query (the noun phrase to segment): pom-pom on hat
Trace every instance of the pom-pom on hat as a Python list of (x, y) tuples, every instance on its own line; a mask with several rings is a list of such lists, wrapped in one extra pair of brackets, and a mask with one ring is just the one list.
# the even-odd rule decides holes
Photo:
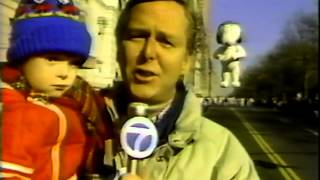
[(61, 52), (79, 56), (83, 62), (88, 58), (91, 45), (91, 37), (84, 23), (81, 19), (79, 8), (75, 6), (72, 0), (21, 0), (21, 1), (16, 11), (15, 17), (11, 20), (11, 28), (12, 26), (10, 41), (10, 46), (7, 52), (8, 61), (12, 64), (21, 64), (29, 57), (36, 54), (57, 52)]

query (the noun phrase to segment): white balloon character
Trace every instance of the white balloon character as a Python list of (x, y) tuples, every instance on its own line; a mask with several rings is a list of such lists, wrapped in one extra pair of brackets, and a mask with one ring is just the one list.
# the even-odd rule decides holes
[(239, 24), (235, 22), (228, 21), (219, 25), (217, 35), (217, 42), (222, 45), (218, 48), (217, 48), (213, 55), (215, 59), (221, 60), (222, 70), (222, 81), (220, 84), (220, 86), (225, 88), (230, 86), (230, 83), (234, 87), (241, 87), (240, 78), (240, 64), (239, 60), (246, 57), (246, 52), (242, 45), (240, 45), (242, 38), (242, 32), (241, 28)]

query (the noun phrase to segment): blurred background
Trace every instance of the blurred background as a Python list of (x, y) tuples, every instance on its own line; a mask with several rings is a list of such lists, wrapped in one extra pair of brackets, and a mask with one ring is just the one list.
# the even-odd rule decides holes
[[(290, 2), (273, 0), (262, 2), (251, 0), (245, 2), (234, 0), (188, 0), (197, 15), (198, 39), (196, 49), (195, 60), (190, 72), (185, 81), (187, 85), (195, 91), (199, 97), (216, 98), (220, 97), (253, 98), (259, 101), (286, 101), (296, 97), (313, 101), (319, 98), (318, 77), (318, 0), (291, 0)], [(119, 69), (116, 59), (116, 51), (114, 31), (119, 14), (126, 3), (126, 0), (74, 0), (83, 10), (83, 16), (94, 39), (90, 57), (78, 74), (86, 78), (96, 89), (112, 87), (113, 83), (121, 80)], [(249, 55), (241, 61), (241, 88), (220, 88), (219, 83), (221, 79), (221, 66), (219, 61), (215, 60), (212, 56), (213, 51), (219, 46), (216, 42), (216, 30), (219, 24), (230, 19), (241, 24), (244, 36), (242, 44)], [(13, 16), (19, 0), (1, 0), (0, 5), (0, 62), (5, 62), (10, 28), (9, 19)]]
[[(255, 162), (258, 171), (262, 179), (286, 179), (298, 179), (314, 180), (318, 179), (318, 164), (319, 90), (319, 37), (318, 0), (271, 0), (265, 1), (247, 0), (243, 1), (235, 0), (188, 0), (197, 17), (196, 51), (190, 72), (185, 78), (185, 84), (196, 93), (198, 97), (202, 99), (204, 115), (231, 130), (239, 139)], [(119, 66), (116, 61), (116, 47), (114, 31), (119, 14), (126, 4), (127, 0), (74, 0), (82, 9), (83, 18), (86, 23), (93, 38), (93, 46), (91, 50), (90, 57), (78, 73), (98, 90), (102, 88), (110, 88), (116, 83), (122, 80)], [(216, 30), (220, 23), (231, 20), (237, 22), (241, 25), (244, 35), (242, 44), (247, 52), (247, 57), (241, 60), (241, 87), (235, 88), (223, 88), (219, 86), (221, 79), (221, 65), (219, 61), (213, 58), (212, 54), (219, 45), (216, 41)], [(6, 52), (10, 29), (10, 20), (13, 16), (19, 0), (0, 0), (0, 64), (6, 62)]]

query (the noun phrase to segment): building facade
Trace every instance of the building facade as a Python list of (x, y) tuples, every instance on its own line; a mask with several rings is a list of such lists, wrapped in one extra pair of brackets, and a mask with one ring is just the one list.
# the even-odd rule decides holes
[(9, 41), (10, 25), (10, 18), (12, 18), (14, 16), (16, 7), (17, 7), (19, 0), (1, 0), (0, 3), (0, 62), (5, 62), (6, 60), (6, 55), (7, 49), (9, 45)]
[(112, 87), (115, 80), (121, 79), (120, 72), (118, 64), (116, 60), (116, 54), (117, 50), (116, 45), (116, 40), (114, 34), (114, 32), (120, 10), (120, 5), (121, 5), (119, 0), (76, 0), (75, 3), (78, 3), (84, 14), (85, 21), (88, 26), (89, 31), (93, 38), (93, 41), (89, 59), (87, 60), (82, 69), (79, 70), (79, 75), (85, 79), (94, 87), (98, 89)]
[(188, 0), (192, 9), (196, 15), (196, 24), (197, 32), (195, 36), (196, 40), (196, 44), (193, 65), (191, 66), (190, 73), (187, 77), (186, 82), (187, 86), (191, 87), (195, 93), (199, 96), (204, 97), (211, 97), (213, 93), (213, 83), (212, 85), (214, 73), (212, 70), (212, 64), (210, 46), (210, 32), (208, 24), (208, 20), (209, 12), (208, 8), (209, 2), (208, 0)]

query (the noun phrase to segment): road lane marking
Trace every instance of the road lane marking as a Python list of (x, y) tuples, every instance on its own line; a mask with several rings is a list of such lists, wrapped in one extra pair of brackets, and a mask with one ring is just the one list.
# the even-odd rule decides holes
[[(249, 133), (251, 134), (253, 138), (261, 148), (264, 151), (271, 161), (277, 164), (280, 164), (284, 166), (288, 166), (288, 164), (271, 148), (266, 141), (250, 123), (241, 115), (233, 108), (230, 108), (234, 113), (240, 120), (245, 127), (249, 132), (255, 132), (253, 133)], [(282, 175), (286, 180), (301, 180), (301, 178), (290, 168), (279, 167), (278, 169)]]

